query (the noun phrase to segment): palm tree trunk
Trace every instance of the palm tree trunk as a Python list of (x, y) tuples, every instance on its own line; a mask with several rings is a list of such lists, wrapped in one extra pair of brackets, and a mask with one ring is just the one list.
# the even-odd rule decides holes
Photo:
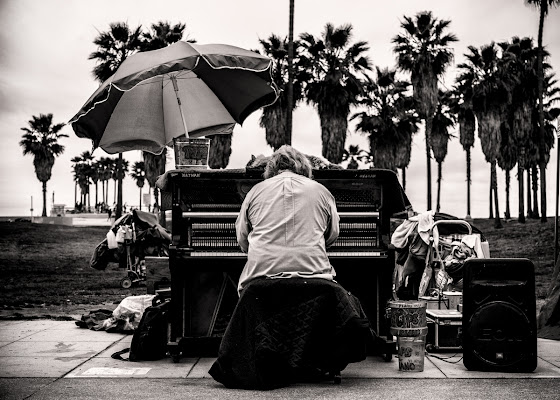
[(119, 155), (117, 163), (117, 178), (118, 184), (117, 203), (117, 207), (115, 219), (119, 219), (122, 215), (122, 204), (123, 206), (122, 199), (123, 201), (122, 194), (122, 178), (121, 173), (123, 161), (122, 158), (122, 153), (119, 153)]
[(466, 218), (469, 219), (471, 218), (471, 158), (470, 149), (469, 147), (466, 151), (467, 177), (467, 214)]
[(47, 182), (45, 181), (46, 182), (42, 182), (42, 187), (43, 201), (43, 205), (42, 216), (45, 217), (47, 216), (46, 208), (47, 196)]
[(544, 116), (544, 109), (543, 105), (544, 97), (544, 82), (543, 59), (543, 40), (544, 20), (548, 10), (548, 0), (541, 0), (540, 5), (538, 40), (537, 69), (538, 79), (538, 106), (539, 128), (539, 163), (541, 175), (541, 222), (546, 222), (546, 176), (545, 172), (546, 164), (544, 163), (545, 143)]
[(402, 173), (402, 183), (403, 191), (407, 192), (406, 191), (406, 168), (403, 168), (401, 169)]
[(538, 181), (539, 183), (537, 166), (536, 165), (532, 167), (532, 183), (533, 205), (533, 218), (538, 220), (539, 216), (539, 211), (538, 190)]
[(429, 115), (426, 119), (425, 128), (426, 153), (427, 165), (427, 210), (432, 210), (431, 183), (431, 155), (429, 142), (430, 142), (429, 138), (431, 134), (433, 117)]
[(140, 186), (139, 191), (139, 210), (141, 210), (142, 206), (142, 189)]
[(527, 208), (527, 218), (532, 218), (533, 216), (532, 206), (531, 187), (531, 170), (529, 167), (527, 170), (527, 186), (526, 190)]
[(546, 221), (547, 223), (547, 211), (546, 188), (546, 164), (543, 162), (541, 162), (539, 167), (541, 175), (541, 180), (540, 178), (541, 184), (540, 192), (541, 196), (541, 222), (545, 223)]
[(77, 203), (77, 183), (75, 180), (75, 184), (74, 199), (74, 205), (78, 204)]
[(502, 228), (502, 224), (501, 222), (499, 210), (498, 191), (497, 177), (496, 166), (496, 161), (495, 161), (491, 163), (492, 177), (492, 184), (494, 191), (495, 216), (494, 228), (498, 229)]
[(289, 24), (288, 47), (288, 74), (287, 97), (287, 114), (285, 138), (285, 144), (291, 145), (292, 129), (293, 107), (293, 59), (294, 55), (293, 50), (293, 42), (294, 20), (294, 6), (295, 0), (290, 0), (289, 5)]
[(510, 171), (508, 170), (506, 171), (505, 172), (506, 194), (506, 206), (505, 217), (507, 221), (511, 218), (510, 211)]
[(518, 223), (525, 223), (524, 202), (524, 170), (521, 164), (522, 163), (521, 158), (518, 164), (518, 178), (517, 176), (518, 182)]
[(493, 219), (494, 217), (494, 215), (493, 210), (494, 212), (493, 203), (493, 164), (491, 164), (490, 179), (489, 201), (489, 219)]
[(437, 197), (436, 212), (440, 212), (441, 205), (440, 202), (441, 187), (442, 173), (442, 163), (440, 162), (438, 162), (438, 169), (437, 188)]

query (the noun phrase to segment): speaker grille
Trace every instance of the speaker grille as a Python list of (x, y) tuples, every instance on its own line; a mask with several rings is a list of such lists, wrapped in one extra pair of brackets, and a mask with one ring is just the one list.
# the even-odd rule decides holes
[(472, 339), (472, 352), (479, 360), (493, 366), (509, 367), (521, 362), (528, 350), (528, 344), (532, 333), (530, 322), (521, 309), (515, 305), (505, 302), (497, 301), (484, 304), (475, 311), (468, 322), (468, 333)]
[(534, 266), (529, 259), (470, 259), (464, 264), (463, 286), (463, 363), (468, 370), (522, 372), (534, 371), (537, 364), (535, 291), (534, 278)]

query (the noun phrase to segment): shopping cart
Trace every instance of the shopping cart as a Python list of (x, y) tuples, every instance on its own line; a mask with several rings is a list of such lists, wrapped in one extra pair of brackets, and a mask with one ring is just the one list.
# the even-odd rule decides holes
[(489, 250), (488, 243), (481, 231), (468, 222), (444, 213), (433, 213), (433, 223), (423, 239), (417, 229), (409, 231), (410, 238), (402, 248), (396, 248), (397, 254), (397, 262), (393, 278), (393, 299), (417, 300), (420, 295), (439, 296), (445, 290), (462, 290), (462, 270), (464, 261), (472, 257), (489, 257)]
[(171, 241), (171, 234), (158, 223), (156, 215), (141, 211), (135, 210), (124, 215), (114, 223), (104, 239), (96, 248), (89, 265), (95, 269), (104, 270), (109, 262), (115, 262), (122, 268), (126, 270), (126, 276), (120, 280), (120, 287), (129, 288), (146, 279), (146, 269), (144, 260), (146, 256), (168, 256), (168, 248)]

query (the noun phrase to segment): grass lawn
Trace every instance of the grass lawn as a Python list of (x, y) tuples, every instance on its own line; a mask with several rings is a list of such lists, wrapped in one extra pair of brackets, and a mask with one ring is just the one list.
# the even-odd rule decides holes
[[(29, 308), (46, 309), (71, 309), (71, 305), (89, 305), (90, 309), (97, 305), (118, 304), (124, 297), (147, 293), (144, 285), (127, 289), (120, 288), (119, 282), (125, 275), (125, 269), (119, 269), (117, 264), (110, 264), (104, 272), (89, 268), (89, 262), (96, 245), (103, 240), (108, 230), (108, 227), (75, 227), (59, 225), (35, 224), (24, 222), (0, 222), (0, 310)], [(499, 230), (493, 229), (493, 221), (485, 219), (478, 219), (473, 222), (485, 235), (490, 243), (491, 257), (522, 257), (530, 259), (535, 264), (536, 292), (537, 299), (544, 299), (553, 270), (554, 248), (554, 218), (550, 218), (548, 223), (543, 224), (537, 220), (529, 220), (524, 224), (520, 224), (515, 221), (504, 222), (504, 228)]]
[(27, 222), (0, 222), (0, 307), (5, 308), (17, 307), (30, 308), (35, 307), (66, 308), (78, 304), (100, 305), (117, 303), (127, 296), (147, 293), (145, 286), (124, 289), (120, 287), (120, 280), (126, 276), (126, 270), (113, 263), (104, 271), (95, 270), (88, 265), (95, 248), (105, 237), (109, 227), (75, 227), (60, 225), (38, 224)]

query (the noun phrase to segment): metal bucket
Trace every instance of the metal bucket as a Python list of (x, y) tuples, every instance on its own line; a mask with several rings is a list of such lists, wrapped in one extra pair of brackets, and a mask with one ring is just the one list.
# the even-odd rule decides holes
[(427, 325), (426, 314), (427, 303), (423, 301), (389, 301), (388, 304), (391, 322), (390, 327), (390, 333), (395, 336), (400, 337), (414, 337), (426, 335), (428, 331)]

